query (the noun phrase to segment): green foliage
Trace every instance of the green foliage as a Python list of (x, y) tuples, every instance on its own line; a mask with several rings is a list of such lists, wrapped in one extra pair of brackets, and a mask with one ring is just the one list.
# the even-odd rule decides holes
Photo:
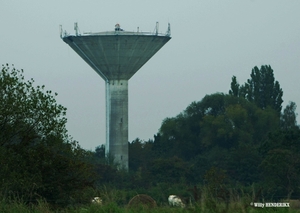
[[(217, 165), (221, 168), (229, 171), (229, 175), (236, 180), (246, 183), (250, 183), (259, 178), (257, 167), (260, 162), (260, 156), (257, 149), (262, 140), (266, 138), (269, 132), (276, 131), (279, 127), (279, 119), (276, 111), (269, 107), (263, 110), (243, 98), (234, 96), (218, 93), (205, 96), (201, 101), (192, 103), (184, 112), (173, 118), (169, 118), (165, 119), (155, 140), (153, 146), (153, 150), (159, 156), (166, 158), (176, 156), (190, 163), (190, 168), (194, 175), (190, 175), (189, 181), (193, 181), (200, 180), (203, 175), (208, 168)], [(244, 153), (239, 155), (239, 159), (235, 157), (240, 152)], [(238, 162), (242, 162), (238, 167)], [(195, 177), (196, 173), (200, 177)], [(248, 170), (245, 168), (252, 168)]]
[[(123, 208), (132, 197), (138, 194), (147, 194), (155, 199), (160, 208), (151, 210), (151, 212), (183, 212), (187, 210), (166, 207), (169, 194), (175, 194), (188, 198), (192, 197), (191, 186), (201, 185), (201, 198), (189, 212), (248, 212), (244, 201), (238, 200), (240, 193), (231, 186), (242, 186), (244, 190), (241, 194), (249, 193), (249, 188), (253, 183), (264, 186), (264, 196), (268, 198), (300, 196), (299, 185), (300, 164), (299, 129), (296, 123), (295, 103), (291, 102), (280, 117), (278, 113), (282, 102), (282, 91), (278, 83), (274, 78), (271, 66), (263, 66), (260, 70), (256, 67), (252, 70), (251, 77), (242, 87), (238, 83), (236, 77), (232, 78), (231, 89), (228, 96), (222, 93), (207, 95), (200, 101), (191, 103), (184, 111), (175, 117), (165, 119), (154, 139), (146, 142), (137, 138), (129, 144), (129, 160), (130, 172), (118, 170), (111, 156), (106, 156), (104, 145), (96, 148), (95, 152), (83, 150), (66, 132), (66, 108), (56, 103), (54, 94), (43, 87), (34, 87), (34, 80), (24, 81), (23, 72), (7, 66), (2, 67), (0, 78), (0, 187), (4, 199), (19, 200), (22, 205), (18, 207), (26, 209), (25, 204), (34, 203), (33, 207), (39, 207), (42, 212), (50, 212), (49, 208), (55, 208), (70, 205), (66, 212), (133, 212), (133, 209)], [(102, 207), (86, 205), (93, 196), (100, 196), (106, 204)], [(141, 206), (138, 212), (150, 212)], [(245, 200), (251, 202), (251, 196), (247, 195)]]
[[(80, 213), (89, 212), (94, 213), (101, 212), (119, 212), (130, 213), (141, 212), (150, 213), (155, 212), (159, 213), (176, 212), (229, 212), (284, 212), (298, 212), (292, 208), (286, 209), (283, 211), (279, 208), (252, 208), (249, 203), (253, 202), (252, 193), (257, 194), (253, 189), (248, 192), (243, 192), (242, 187), (235, 190), (228, 190), (227, 197), (228, 195), (228, 202), (220, 197), (212, 196), (207, 187), (201, 187), (201, 199), (196, 203), (193, 199), (191, 204), (187, 203), (186, 208), (170, 207), (167, 202), (168, 195), (173, 194), (181, 195), (184, 197), (189, 195), (187, 194), (182, 194), (185, 190), (184, 185), (161, 184), (155, 187), (154, 187), (148, 191), (148, 195), (155, 199), (158, 205), (154, 208), (150, 208), (144, 205), (137, 206), (136, 208), (129, 208), (128, 204), (131, 199), (139, 193), (137, 192), (133, 193), (133, 191), (123, 190), (118, 190), (114, 188), (108, 188), (104, 187), (98, 191), (97, 195), (104, 199), (103, 205), (91, 204), (72, 206), (59, 209), (52, 209), (50, 205), (44, 200), (38, 200), (37, 204), (33, 205), (27, 205), (22, 201), (12, 201), (4, 200), (0, 201), (0, 212), (9, 213), (11, 212), (16, 213), (51, 213), (57, 212)], [(223, 192), (220, 189), (219, 192)]]
[(231, 90), (229, 90), (229, 94), (237, 97), (239, 96), (239, 92), (240, 86), (237, 81), (236, 76), (233, 76), (232, 79), (231, 86)]
[(0, 189), (4, 194), (4, 196), (12, 198), (19, 197), (23, 199), (25, 203), (36, 202), (39, 198), (44, 198), (50, 203), (57, 205), (65, 205), (70, 202), (76, 192), (92, 185), (94, 180), (91, 166), (86, 161), (87, 157), (89, 153), (80, 148), (77, 142), (72, 140), (67, 134), (66, 126), (66, 108), (56, 103), (55, 97), (57, 94), (52, 95), (52, 91), (46, 91), (44, 86), (33, 87), (34, 80), (25, 81), (23, 74), (23, 70), (19, 70), (3, 65), (0, 74), (0, 178), (1, 182)]
[(300, 130), (295, 129), (291, 130), (285, 130), (277, 131), (269, 135), (268, 139), (264, 142), (260, 148), (260, 151), (264, 157), (260, 164), (260, 168), (262, 171), (262, 176), (264, 184), (269, 188), (268, 193), (273, 196), (278, 196), (283, 193), (287, 198), (295, 196), (298, 197), (300, 194), (300, 192), (298, 187), (300, 183), (300, 154), (299, 156), (300, 148)]
[[(224, 184), (226, 184), (228, 178), (226, 173), (227, 172), (223, 170), (215, 167), (212, 167), (205, 173), (204, 178), (205, 184), (207, 191), (206, 193), (210, 196), (207, 197), (211, 197), (215, 198), (220, 197), (225, 199), (229, 198), (229, 194), (225, 193), (228, 192), (224, 190)], [(213, 199), (209, 199), (210, 201)]]
[(168, 159), (160, 158), (159, 158), (153, 161), (150, 166), (150, 174), (152, 177), (151, 179), (156, 181), (154, 182), (164, 183), (168, 183), (166, 182), (172, 183), (176, 183), (185, 182), (187, 176), (189, 171), (187, 163), (185, 162), (181, 159), (177, 157), (173, 157), (171, 158), (166, 158)]
[(251, 102), (255, 103), (259, 108), (264, 109), (269, 106), (280, 114), (282, 108), (281, 103), (282, 105), (283, 99), (282, 101), (283, 92), (278, 81), (275, 81), (274, 75), (271, 66), (263, 65), (260, 69), (255, 66), (252, 70), (250, 77), (244, 85), (241, 86), (238, 84), (235, 76), (233, 76), (231, 84), (231, 89), (229, 92), (230, 95), (242, 97), (246, 99)]
[(24, 81), (23, 70), (18, 70), (3, 65), (0, 75), (0, 99), (1, 107), (0, 124), (1, 132), (6, 134), (1, 134), (0, 140), (2, 145), (6, 146), (7, 145), (16, 144), (20, 143), (20, 140), (27, 141), (39, 137), (40, 140), (44, 140), (49, 137), (56, 136), (66, 139), (67, 133), (65, 126), (67, 119), (65, 118), (66, 112), (66, 108), (56, 103), (55, 97), (57, 93), (53, 96), (51, 91), (45, 90), (45, 86), (39, 86), (35, 87), (33, 86), (34, 80)]
[(105, 145), (101, 144), (103, 145), (96, 147), (95, 152), (95, 158), (93, 158), (93, 160), (97, 159), (98, 162), (105, 163), (105, 156), (106, 158), (105, 149)]
[(137, 171), (137, 170), (142, 168), (146, 168), (148, 163), (154, 158), (153, 153), (151, 152), (153, 144), (153, 141), (150, 141), (150, 140), (147, 142), (142, 141), (138, 138), (135, 139), (135, 140), (130, 143), (129, 144), (129, 157), (130, 155), (129, 162), (129, 166), (130, 170)]
[(241, 143), (236, 147), (231, 149), (229, 153), (228, 154), (228, 162), (227, 173), (230, 178), (230, 180), (233, 180), (238, 183), (249, 184), (256, 183), (260, 181), (260, 173), (259, 166), (262, 160), (262, 158), (257, 148), (250, 144), (242, 143)]
[(297, 106), (295, 102), (289, 102), (289, 103), (286, 107), (281, 115), (281, 128), (286, 130), (289, 129), (300, 128), (297, 125), (297, 119), (296, 121), (297, 113), (295, 111)]
[[(202, 182), (210, 168), (217, 167), (227, 173), (229, 184), (240, 184), (248, 186), (254, 183), (263, 184), (262, 180), (271, 177), (276, 174), (263, 176), (271, 167), (273, 157), (267, 155), (271, 148), (264, 151), (262, 143), (268, 139), (269, 133), (275, 132), (281, 129), (299, 129), (296, 124), (295, 103), (291, 102), (280, 117), (280, 113), (283, 93), (278, 81), (275, 81), (272, 68), (268, 66), (263, 66), (259, 69), (255, 66), (251, 73), (251, 78), (243, 85), (238, 84), (235, 75), (232, 79), (229, 95), (218, 93), (206, 96), (200, 101), (191, 103), (184, 111), (175, 117), (165, 119), (148, 150), (144, 149), (143, 144), (138, 139), (131, 144), (130, 158), (134, 159), (132, 163), (136, 175), (134, 179), (137, 185), (145, 187), (151, 187), (163, 182), (178, 183), (177, 173), (184, 182), (191, 184)], [(151, 184), (143, 185), (139, 184), (142, 179)], [(280, 196), (286, 196), (286, 189), (280, 192)], [(266, 184), (265, 185), (274, 189), (275, 185)], [(282, 157), (290, 160), (287, 154)], [(294, 171), (288, 166), (290, 172)], [(294, 159), (299, 155), (295, 154)], [(284, 168), (281, 172), (285, 173)], [(294, 169), (295, 165), (291, 164)]]

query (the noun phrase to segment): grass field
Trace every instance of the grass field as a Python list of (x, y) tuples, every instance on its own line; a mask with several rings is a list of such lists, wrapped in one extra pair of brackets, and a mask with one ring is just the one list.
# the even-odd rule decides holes
[[(87, 198), (85, 202), (80, 203), (76, 202), (60, 206), (53, 203), (47, 203), (44, 199), (39, 200), (33, 204), (29, 204), (23, 201), (19, 197), (15, 196), (8, 198), (0, 194), (0, 213), (178, 213), (247, 213), (276, 212), (278, 213), (289, 212), (293, 213), (300, 212), (300, 200), (290, 200), (289, 202), (291, 207), (274, 208), (263, 207), (254, 207), (249, 204), (253, 201), (257, 199), (255, 193), (241, 193), (237, 194), (232, 191), (221, 198), (216, 198), (206, 187), (201, 188), (201, 193), (197, 202), (193, 199), (196, 196), (191, 196), (188, 202), (186, 199), (186, 208), (174, 207), (170, 207), (167, 202), (168, 198), (168, 195), (182, 191), (184, 187), (178, 189), (178, 191), (174, 188), (168, 192), (168, 187), (162, 186), (162, 185), (157, 188), (151, 188), (152, 191), (149, 190), (150, 195), (139, 194), (135, 191), (125, 190), (119, 190), (113, 187), (108, 187), (104, 186), (100, 188), (88, 190), (84, 193), (79, 193), (78, 196)], [(100, 196), (103, 202), (102, 204), (92, 204), (90, 198), (96, 196)], [(139, 190), (141, 194), (143, 190)], [(140, 199), (134, 199), (138, 197)]]
[(212, 202), (210, 203), (194, 204), (193, 206), (189, 206), (185, 208), (174, 207), (170, 207), (166, 205), (162, 206), (158, 206), (154, 208), (150, 208), (146, 206), (141, 205), (130, 208), (127, 206), (120, 206), (113, 202), (109, 203), (106, 203), (102, 205), (92, 204), (84, 206), (72, 207), (65, 207), (67, 208), (53, 210), (47, 203), (42, 201), (38, 202), (38, 204), (30, 206), (24, 204), (20, 202), (7, 203), (3, 201), (0, 204), (0, 212), (3, 213), (68, 213), (178, 213), (232, 213), (239, 213), (278, 212), (278, 213), (289, 212), (295, 213), (300, 211), (295, 209), (289, 208), (257, 208), (246, 206), (241, 203), (229, 203), (228, 207), (223, 203), (216, 203)]

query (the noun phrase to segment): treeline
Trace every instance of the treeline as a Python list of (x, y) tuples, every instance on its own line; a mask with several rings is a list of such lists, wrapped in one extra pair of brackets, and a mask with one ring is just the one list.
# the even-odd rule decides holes
[[(154, 140), (144, 141), (137, 139), (129, 143), (129, 166), (132, 176), (125, 182), (121, 182), (117, 175), (116, 185), (121, 184), (122, 186), (148, 188), (154, 187), (162, 183), (173, 185), (183, 183), (190, 186), (197, 185), (212, 185), (217, 190), (223, 187), (232, 188), (247, 188), (255, 186), (256, 190), (261, 190), (264, 197), (268, 199), (277, 200), (287, 198), (300, 198), (299, 184), (300, 180), (300, 132), (296, 119), (296, 104), (292, 101), (282, 110), (283, 92), (278, 81), (275, 80), (273, 71), (270, 66), (253, 67), (249, 80), (240, 86), (235, 76), (232, 77), (231, 88), (227, 94), (219, 93), (207, 95), (200, 101), (191, 103), (184, 111), (175, 117), (164, 119), (158, 133), (154, 136)], [(105, 148), (103, 145), (95, 150), (95, 156), (105, 159)]]
[(253, 67), (250, 77), (245, 84), (239, 85), (235, 76), (233, 76), (230, 90), (228, 94), (220, 93), (205, 96), (201, 101), (192, 103), (181, 113), (175, 117), (165, 119), (162, 124), (158, 133), (154, 136), (154, 140), (145, 142), (137, 139), (129, 144), (129, 166), (132, 171), (141, 174), (141, 181), (147, 186), (163, 182), (167, 183), (208, 184), (215, 184), (215, 188), (226, 185), (230, 188), (255, 185), (257, 189), (262, 189), (263, 196), (269, 199), (300, 198), (299, 184), (300, 180), (300, 131), (296, 119), (296, 104), (292, 101), (282, 110), (283, 92), (278, 81), (275, 80), (271, 66)]
[(259, 70), (258, 66), (252, 69), (251, 76), (244, 85), (239, 85), (235, 76), (233, 76), (230, 90), (228, 94), (220, 93), (205, 96), (201, 101), (192, 103), (180, 114), (172, 118), (166, 118), (163, 122), (159, 132), (154, 137), (154, 141), (143, 142), (138, 139), (129, 144), (130, 160), (130, 168), (134, 171), (142, 171), (143, 179), (147, 182), (174, 182), (182, 181), (192, 184), (204, 184), (215, 178), (208, 175), (213, 170), (222, 171), (226, 177), (222, 179), (222, 183), (233, 187), (239, 185), (248, 186), (255, 183), (263, 190), (265, 196), (274, 198), (295, 197), (300, 198), (299, 184), (300, 180), (300, 132), (296, 120), (296, 103), (290, 102), (282, 112), (283, 93), (278, 81), (275, 80), (272, 68), (268, 66), (262, 66)]
[(235, 76), (232, 79), (231, 88), (228, 94), (222, 93), (207, 95), (200, 101), (191, 103), (184, 111), (175, 117), (165, 119), (153, 140), (145, 141), (137, 139), (129, 143), (129, 172), (118, 170), (110, 158), (105, 156), (105, 146), (99, 146), (93, 151), (85, 151), (66, 133), (66, 108), (56, 103), (54, 94), (43, 86), (34, 87), (34, 80), (24, 81), (23, 71), (3, 64), (0, 77), (0, 196), (7, 200), (20, 198), (29, 203), (33, 203), (42, 198), (54, 206), (63, 206), (90, 202), (91, 197), (96, 196), (98, 187), (111, 186), (117, 189), (145, 193), (158, 188), (166, 190), (155, 193), (157, 198), (161, 196), (173, 187), (179, 186), (208, 186), (214, 190), (240, 188), (246, 190), (252, 187), (261, 190), (264, 197), (270, 199), (278, 199), (290, 197), (300, 198), (299, 182), (300, 178), (300, 131), (296, 121), (296, 104), (292, 101), (282, 110), (283, 92), (278, 81), (275, 80), (271, 66), (254, 67), (246, 83), (240, 86)]

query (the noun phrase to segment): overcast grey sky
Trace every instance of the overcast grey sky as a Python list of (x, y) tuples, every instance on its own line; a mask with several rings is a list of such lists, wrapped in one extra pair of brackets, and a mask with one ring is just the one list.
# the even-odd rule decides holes
[(47, 89), (58, 93), (57, 102), (67, 107), (68, 129), (70, 135), (85, 149), (94, 150), (97, 145), (105, 144), (105, 84), (101, 77), (94, 71), (66, 44), (59, 38), (59, 24), (70, 33), (74, 34), (73, 26), (76, 21), (81, 32), (96, 32), (113, 30), (115, 24), (119, 23), (124, 30), (136, 31), (137, 27), (142, 31), (153, 31), (158, 20), (159, 32), (166, 32), (168, 22), (170, 22), (172, 39), (129, 80), (129, 142), (138, 137), (143, 140), (153, 139), (165, 118), (179, 115), (192, 101), (200, 101), (205, 95), (220, 92), (227, 93), (230, 88), (231, 79), (233, 75), (237, 76), (239, 83), (243, 84), (250, 76), (251, 70), (254, 66), (269, 65), (273, 68), (275, 77), (279, 82), (283, 90), (284, 107), (292, 100), (298, 105), (297, 112), (300, 113), (300, 0), (227, 0), (211, 1), (192, 0), (184, 1), (168, 0), (160, 1), (156, 0), (146, 1), (134, 0), (118, 1), (90, 0), (86, 1), (72, 0), (53, 1), (35, 0), (25, 1), (1, 0), (0, 20), (1, 31), (0, 40), (0, 63), (14, 64), (17, 69), (24, 69), (26, 79), (34, 78), (36, 85), (45, 85)]

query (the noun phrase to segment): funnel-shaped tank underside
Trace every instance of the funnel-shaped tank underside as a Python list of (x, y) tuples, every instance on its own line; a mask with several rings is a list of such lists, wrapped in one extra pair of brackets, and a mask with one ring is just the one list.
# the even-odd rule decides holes
[(70, 45), (73, 50), (78, 54), (105, 80), (129, 80), (152, 56), (165, 44), (169, 41), (170, 37), (168, 36), (144, 35), (89, 35), (87, 36), (69, 36), (62, 38), (66, 43)]

